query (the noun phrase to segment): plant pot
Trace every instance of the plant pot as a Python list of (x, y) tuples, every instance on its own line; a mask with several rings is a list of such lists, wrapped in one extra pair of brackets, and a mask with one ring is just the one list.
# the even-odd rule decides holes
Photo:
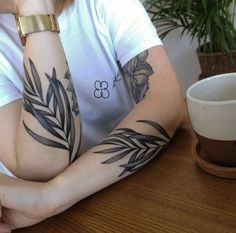
[(216, 53), (210, 53), (212, 54), (207, 53), (203, 53), (199, 51), (199, 47), (196, 52), (198, 57), (202, 73), (200, 74), (199, 79), (203, 79), (214, 75), (225, 73), (236, 72), (236, 50), (233, 50), (231, 54), (231, 59), (224, 53), (220, 52)]

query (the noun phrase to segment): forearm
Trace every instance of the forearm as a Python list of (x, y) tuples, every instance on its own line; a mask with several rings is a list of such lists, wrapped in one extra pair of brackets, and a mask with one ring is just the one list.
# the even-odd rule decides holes
[[(0, 196), (1, 204), (5, 207), (4, 212), (8, 208), (12, 214), (12, 219), (5, 219), (5, 222), (10, 224), (14, 228), (25, 227), (36, 223), (46, 218), (59, 213), (68, 208), (80, 200), (131, 174), (136, 168), (140, 168), (148, 162), (151, 157), (156, 158), (160, 153), (162, 149), (166, 146), (179, 123), (175, 122), (181, 122), (183, 106), (180, 102), (173, 101), (172, 103), (167, 101), (167, 105), (163, 104), (164, 108), (158, 107), (152, 104), (152, 111), (141, 104), (136, 106), (133, 110), (120, 124), (117, 129), (113, 131), (110, 136), (104, 139), (103, 143), (93, 148), (87, 152), (68, 168), (60, 175), (47, 183), (31, 182), (7, 177), (0, 174)], [(117, 130), (121, 132), (122, 128), (131, 129), (135, 130), (137, 134), (131, 134), (127, 137), (123, 137), (121, 145), (122, 149), (114, 150), (115, 143), (111, 143), (112, 137), (117, 143)], [(114, 162), (114, 153), (118, 153), (122, 150), (127, 150), (135, 142), (136, 146), (130, 152), (126, 153)], [(160, 126), (155, 128), (150, 125), (147, 127), (144, 122), (136, 121), (142, 119), (146, 119), (146, 122), (152, 122), (152, 125), (157, 125), (157, 121), (162, 121), (163, 127)], [(142, 141), (141, 146), (145, 151), (143, 157), (139, 151), (139, 159), (134, 151), (139, 149), (137, 140)], [(172, 116), (161, 120), (163, 114), (157, 114), (162, 111), (169, 113), (164, 109), (172, 109)], [(168, 128), (169, 137), (163, 134), (164, 127)], [(124, 173), (124, 164), (131, 165), (128, 170)], [(110, 163), (104, 162), (113, 157), (113, 162)], [(152, 150), (156, 152), (149, 158), (145, 156), (152, 154)], [(101, 153), (101, 151), (109, 149), (108, 153)], [(157, 144), (160, 144), (160, 152), (158, 149)], [(149, 142), (144, 144), (145, 139)], [(157, 139), (158, 136), (164, 140)], [(136, 156), (135, 160), (130, 158)], [(151, 115), (151, 119), (147, 117)], [(143, 123), (144, 127), (140, 127)]]
[[(52, 194), (47, 196), (49, 203), (57, 207), (53, 214), (58, 213), (72, 205), (76, 202), (90, 195), (131, 174), (144, 166), (149, 162), (161, 155), (163, 149), (167, 146), (177, 128), (178, 128), (182, 119), (184, 109), (181, 98), (175, 98), (175, 100), (162, 102), (156, 105), (147, 98), (133, 109), (130, 113), (107, 138), (104, 139), (102, 143), (88, 151), (63, 173), (47, 184), (54, 187)], [(166, 131), (169, 136), (165, 135), (162, 131)], [(56, 199), (54, 193), (58, 194)]]
[[(50, 32), (41, 32), (28, 35), (24, 52), (24, 64), (25, 68), (24, 89), (22, 112), (18, 130), (16, 151), (17, 157), (17, 164), (16, 175), (28, 179), (48, 179), (61, 172), (64, 168), (70, 164), (77, 155), (80, 142), (80, 120), (78, 112), (77, 104), (70, 75), (69, 69), (59, 35), (58, 33)], [(29, 15), (46, 14), (55, 13), (51, 1), (36, 0), (33, 5), (29, 0), (25, 0), (19, 7), (19, 14), (24, 16)]]

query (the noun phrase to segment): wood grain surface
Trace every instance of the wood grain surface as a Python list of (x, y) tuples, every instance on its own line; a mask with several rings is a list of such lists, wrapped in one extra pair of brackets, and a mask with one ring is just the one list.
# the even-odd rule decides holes
[(130, 233), (134, 232), (141, 233), (228, 233), (236, 233), (236, 180), (218, 178), (204, 172), (197, 166), (191, 155), (191, 148), (194, 138), (192, 131), (189, 129), (181, 129), (177, 133), (171, 144), (162, 157), (135, 174), (105, 189), (82, 201), (63, 213), (32, 227), (15, 231), (18, 233), (88, 233), (98, 232), (111, 233)]

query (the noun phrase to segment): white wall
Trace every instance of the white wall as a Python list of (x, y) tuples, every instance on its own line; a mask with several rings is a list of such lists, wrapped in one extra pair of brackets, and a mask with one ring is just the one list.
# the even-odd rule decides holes
[(197, 56), (195, 51), (197, 47), (197, 45), (196, 41), (191, 42), (191, 38), (187, 35), (181, 38), (179, 36), (178, 31), (174, 31), (176, 32), (171, 32), (163, 41), (167, 52), (174, 68), (182, 89), (184, 95), (186, 91), (189, 86), (195, 82), (198, 81), (198, 77), (201, 73), (199, 64)]
[[(187, 35), (181, 38), (180, 39), (178, 31), (171, 32), (163, 41), (167, 52), (174, 68), (175, 70), (183, 92), (184, 95), (185, 93), (187, 88), (192, 84), (198, 80), (198, 77), (200, 73), (200, 68), (195, 51), (197, 47), (196, 41), (191, 42), (191, 38)], [(146, 0), (141, 0), (139, 1), (143, 2)]]

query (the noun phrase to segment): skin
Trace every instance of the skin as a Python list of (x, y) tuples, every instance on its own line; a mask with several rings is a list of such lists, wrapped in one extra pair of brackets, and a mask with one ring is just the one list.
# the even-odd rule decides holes
[[(123, 72), (128, 84), (132, 96), (137, 104), (103, 142), (87, 151), (69, 167), (65, 169), (65, 161), (62, 159), (62, 168), (42, 178), (40, 173), (34, 174), (34, 169), (26, 174), (20, 172), (14, 164), (15, 151), (11, 148), (16, 144), (14, 140), (21, 115), (22, 105), (22, 100), (15, 101), (5, 106), (0, 109), (0, 122), (5, 119), (2, 131), (10, 132), (5, 143), (10, 146), (0, 147), (2, 154), (7, 155), (4, 164), (11, 166), (13, 171), (24, 179), (15, 179), (0, 174), (0, 203), (2, 207), (0, 214), (0, 233), (9, 232), (14, 229), (33, 225), (49, 217), (57, 214), (65, 210), (80, 200), (131, 174), (146, 164), (149, 160), (158, 156), (160, 151), (167, 146), (174, 133), (184, 122), (186, 114), (184, 103), (178, 83), (163, 46), (156, 46), (140, 54), (127, 63), (123, 68)], [(55, 46), (56, 52), (61, 45), (53, 42), (58, 41), (58, 35), (38, 33), (29, 37), (25, 51), (25, 56), (33, 60), (38, 72), (51, 74), (52, 67), (56, 67), (57, 74), (64, 74), (60, 79), (68, 87), (68, 80), (63, 79), (67, 66), (57, 66), (58, 57), (48, 69), (39, 58), (40, 53), (35, 57), (30, 51), (32, 46), (36, 50), (41, 51), (36, 42), (45, 36)], [(35, 9), (32, 9), (32, 0), (11, 1), (5, 0), (0, 2), (1, 13), (15, 13), (17, 8), (21, 14), (47, 13), (51, 12), (53, 8), (51, 0), (35, 0)], [(28, 145), (34, 144), (47, 151), (49, 161), (53, 154), (50, 147), (43, 145), (35, 140), (22, 128), (23, 135)], [(35, 156), (24, 152), (21, 157), (23, 166), (26, 161), (38, 165), (43, 161), (32, 160)], [(28, 126), (31, 119), (35, 120), (34, 116), (26, 112), (28, 118), (23, 118)], [(43, 180), (47, 182), (26, 181), (33, 177), (36, 180)], [(152, 158), (152, 151), (159, 151)], [(51, 170), (51, 166), (43, 171), (43, 173)], [(43, 90), (48, 90), (48, 85), (45, 84)], [(10, 156), (14, 162), (7, 161)], [(120, 145), (124, 148), (121, 155)], [(148, 152), (144, 157), (143, 150)], [(27, 70), (33, 69), (28, 65)], [(146, 158), (139, 161), (139, 157)], [(63, 53), (61, 53), (62, 59), (64, 61)], [(62, 71), (59, 67), (65, 67)], [(61, 158), (67, 158), (65, 154)], [(39, 130), (40, 125), (36, 124)], [(6, 5), (2, 2), (10, 3)], [(142, 71), (140, 74), (140, 66)], [(121, 137), (122, 139), (117, 145)]]
[[(3, 213), (3, 218), (4, 224), (0, 225), (0, 232), (5, 232), (4, 227), (9, 226), (13, 229), (33, 225), (49, 217), (57, 214), (65, 210), (80, 200), (111, 184), (133, 173), (128, 171), (124, 173), (124, 169), (116, 165), (118, 164), (123, 165), (125, 160), (110, 164), (105, 161), (112, 158), (115, 154), (108, 154), (100, 152), (107, 149), (105, 141), (102, 144), (90, 149), (62, 173), (54, 178), (47, 182), (31, 182), (20, 179), (16, 179), (0, 175), (0, 197), (2, 206), (4, 206)], [(115, 135), (115, 133), (124, 131), (118, 129), (130, 128), (134, 130), (140, 135), (146, 135), (148, 134), (163, 137), (160, 133), (155, 134), (156, 130), (152, 127), (146, 125), (139, 119), (146, 119), (157, 122), (163, 126), (171, 138), (178, 127), (180, 127), (183, 121), (185, 113), (184, 104), (181, 97), (176, 80), (167, 58), (164, 50), (160, 45), (149, 50), (149, 57), (148, 62), (152, 65), (154, 72), (150, 80), (150, 89), (146, 96), (114, 130), (111, 135)], [(19, 106), (20, 102), (16, 102), (7, 106), (9, 112), (14, 111), (14, 107)], [(108, 141), (113, 137), (107, 137)], [(96, 179), (93, 178), (96, 171)], [(86, 186), (86, 190), (80, 188)], [(37, 207), (37, 213), (34, 211)], [(168, 93), (172, 93), (171, 97)], [(73, 184), (81, 184), (76, 186)], [(161, 101), (154, 101), (157, 99)]]
[(16, 8), (17, 4), (18, 1), (14, 0), (1, 0), (0, 3), (0, 13), (14, 13), (16, 12)]
[[(11, 210), (5, 205), (3, 201), (5, 194), (1, 193), (0, 202), (0, 232), (11, 232), (12, 229), (16, 228), (16, 225), (31, 225), (35, 223), (44, 219), (46, 217), (42, 217), (49, 211), (42, 213), (41, 217), (37, 217), (37, 218), (29, 216), (25, 216), (21, 214), (16, 206)], [(28, 0), (0, 0), (0, 13), (9, 13), (13, 14), (18, 13), (21, 15), (31, 14), (31, 6), (32, 1)], [(18, 129), (18, 121), (12, 119), (20, 119), (21, 115), (22, 101), (16, 101), (13, 103), (8, 105), (5, 109), (1, 108), (2, 113), (6, 110), (12, 118), (9, 122), (12, 124), (14, 129)], [(17, 170), (15, 166), (15, 156), (13, 151), (4, 151), (3, 149), (2, 154), (6, 154), (7, 159), (6, 164), (4, 160), (4, 156), (0, 159), (16, 174), (19, 172), (19, 176), (27, 178), (32, 178), (32, 172), (29, 170), (30, 176), (27, 174), (22, 174), (22, 172)], [(35, 5), (37, 9), (32, 13), (32, 14), (49, 13), (53, 13), (53, 5), (52, 1), (48, 0), (34, 0)], [(36, 193), (35, 199), (30, 197), (31, 201), (35, 202), (35, 209), (40, 198), (41, 194), (41, 187), (44, 187), (43, 183), (36, 183), (35, 189)], [(65, 167), (60, 165), (57, 171), (53, 171), (53, 175), (48, 173), (45, 177), (41, 177), (42, 180), (50, 179), (63, 170)], [(6, 192), (8, 188), (4, 185), (5, 183), (9, 187), (12, 181), (8, 180), (4, 182), (5, 177), (1, 174), (1, 191)], [(14, 189), (19, 191), (19, 187), (15, 182), (15, 180), (11, 180), (14, 182)], [(67, 69), (66, 64), (60, 64), (60, 66), (65, 67), (64, 74)], [(48, 38), (54, 41), (53, 43), (57, 43), (58, 39)], [(26, 183), (26, 186), (31, 187), (30, 183)], [(18, 199), (19, 203), (21, 198), (16, 197), (14, 198)], [(27, 58), (27, 47), (26, 49), (25, 55)], [(10, 144), (8, 148), (14, 148)], [(28, 195), (31, 192), (30, 189), (28, 191)], [(8, 126), (9, 132), (12, 131)], [(3, 117), (6, 114), (2, 114)], [(1, 209), (1, 205), (4, 206)], [(65, 61), (65, 58), (62, 59)], [(67, 82), (65, 86), (66, 88)], [(47, 36), (50, 37), (50, 35)]]
[[(3, 14), (7, 13), (16, 14), (20, 8), (22, 8), (28, 5), (29, 7), (29, 3), (26, 3), (31, 1), (26, 0), (1, 0), (0, 3), (0, 13), (4, 13)], [(54, 2), (55, 1), (51, 1), (43, 0), (44, 4), (46, 4), (48, 6), (52, 3), (50, 2)], [(39, 0), (35, 0), (33, 1), (37, 1)]]
[[(15, 118), (15, 133), (16, 137), (13, 137), (8, 147), (3, 146), (0, 155), (0, 160), (6, 166), (18, 177), (30, 180), (44, 181), (52, 179), (55, 175), (59, 174), (71, 163), (77, 158), (80, 145), (80, 118), (73, 94), (73, 87), (68, 66), (62, 45), (58, 33), (48, 32), (34, 33), (27, 36), (27, 42), (24, 51), (24, 65), (25, 69), (24, 86), (24, 100), (18, 103), (14, 108), (18, 108), (16, 115), (20, 118)], [(16, 6), (20, 15), (24, 15), (47, 14), (54, 13), (53, 5), (51, 1), (47, 0), (43, 1), (39, 0), (34, 0), (34, 6), (30, 0), (20, 0)], [(42, 46), (41, 40), (48, 42), (46, 51)], [(7, 130), (12, 123), (12, 119), (8, 126), (3, 131)], [(55, 89), (60, 84), (60, 88), (55, 93)], [(6, 119), (6, 112), (1, 115)], [(51, 58), (45, 62), (45, 57)], [(6, 151), (9, 147), (12, 151)], [(50, 166), (53, 162), (54, 166)], [(67, 131), (70, 127), (70, 132)]]

